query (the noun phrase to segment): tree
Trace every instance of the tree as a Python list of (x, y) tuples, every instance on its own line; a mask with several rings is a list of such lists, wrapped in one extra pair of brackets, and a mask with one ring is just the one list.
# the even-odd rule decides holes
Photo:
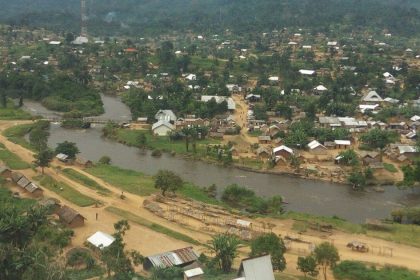
[(79, 149), (77, 148), (76, 144), (72, 142), (65, 141), (61, 143), (58, 143), (56, 148), (55, 151), (56, 154), (62, 153), (67, 155), (70, 159), (74, 159), (76, 155), (77, 154), (79, 153)]
[(29, 135), (29, 140), (32, 146), (34, 146), (36, 150), (40, 151), (44, 149), (46, 149), (48, 141), (48, 136), (49, 138), (50, 134), (47, 130), (37, 126), (33, 129), (31, 131)]
[(396, 140), (397, 136), (394, 132), (387, 131), (376, 128), (365, 133), (360, 136), (360, 140), (366, 145), (371, 148), (377, 148), (382, 149), (386, 147), (389, 144)]
[(251, 242), (251, 251), (250, 256), (253, 257), (259, 256), (265, 254), (270, 254), (274, 270), (283, 271), (286, 267), (286, 261), (284, 257), (284, 253), (286, 252), (286, 248), (284, 244), (283, 240), (273, 233), (268, 233), (270, 234), (265, 234), (258, 237)]
[(404, 179), (400, 184), (400, 185), (409, 187), (413, 187), (420, 184), (420, 160), (416, 160), (413, 165), (407, 165), (402, 167), (402, 170), (404, 174)]
[(311, 254), (310, 256), (304, 257), (298, 257), (297, 265), (297, 269), (304, 273), (305, 279), (307, 274), (314, 277), (318, 275), (319, 272), (317, 268), (317, 263), (315, 259)]
[(147, 142), (147, 138), (145, 134), (146, 133), (141, 132), (138, 136), (137, 139), (138, 144), (140, 148), (144, 149), (146, 146)]
[(115, 233), (112, 235), (115, 239), (113, 243), (107, 247), (101, 250), (101, 260), (106, 267), (108, 277), (110, 277), (112, 272), (114, 273), (114, 279), (131, 279), (135, 275), (134, 270), (134, 266), (138, 265), (143, 262), (144, 258), (136, 251), (125, 251), (125, 244), (123, 238), (125, 234), (130, 228), (127, 220), (121, 220), (114, 224)]
[(323, 242), (315, 248), (314, 252), (314, 256), (318, 265), (321, 267), (324, 276), (324, 280), (328, 279), (327, 278), (327, 271), (328, 267), (333, 268), (340, 259), (337, 248), (333, 245), (327, 242)]
[(35, 156), (35, 164), (39, 167), (41, 167), (42, 173), (43, 175), (44, 173), (44, 169), (45, 167), (49, 167), (49, 165), (52, 160), (54, 156), (54, 152), (49, 149), (45, 149), (40, 151)]
[(155, 177), (155, 188), (160, 189), (161, 189), (162, 193), (163, 197), (164, 196), (166, 191), (172, 191), (174, 194), (176, 190), (177, 190), (181, 188), (183, 184), (183, 182), (182, 178), (177, 175), (173, 172), (168, 170), (159, 170)]
[(354, 150), (353, 149), (349, 149), (339, 153), (339, 157), (342, 157), (339, 159), (339, 163), (346, 165), (356, 166), (359, 163), (358, 156)]
[(111, 159), (110, 157), (105, 155), (106, 156), (102, 156), (99, 160), (98, 162), (101, 164), (108, 165), (111, 163)]
[(241, 242), (236, 236), (228, 234), (219, 234), (214, 236), (210, 242), (209, 241), (210, 250), (215, 254), (214, 261), (218, 263), (220, 270), (226, 273), (230, 272), (234, 260), (237, 256), (237, 251), (240, 246)]

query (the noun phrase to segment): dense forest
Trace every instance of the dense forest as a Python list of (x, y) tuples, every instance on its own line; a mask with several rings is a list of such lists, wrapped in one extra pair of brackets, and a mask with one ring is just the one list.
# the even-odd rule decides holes
[[(380, 30), (385, 29), (401, 35), (412, 36), (420, 32), (420, 24), (419, 1), (413, 0), (319, 0), (315, 1), (305, 0), (211, 0), (204, 1), (192, 0), (158, 0), (154, 1), (138, 0), (127, 0), (123, 1), (109, 0), (96, 1), (88, 0), (89, 20), (89, 29), (92, 34), (109, 36), (125, 34), (132, 35), (167, 33), (171, 31), (193, 30), (199, 32), (219, 32), (228, 28), (236, 32), (243, 33), (253, 31), (267, 31), (289, 27), (297, 27), (301, 28), (310, 27), (315, 31), (327, 32), (334, 26), (342, 26), (347, 32), (361, 27), (365, 28), (374, 27)], [(0, 21), (19, 25), (40, 26), (58, 30), (79, 30), (80, 14), (80, 0), (39, 0), (35, 1), (23, 0), (6, 1), (1, 0)]]

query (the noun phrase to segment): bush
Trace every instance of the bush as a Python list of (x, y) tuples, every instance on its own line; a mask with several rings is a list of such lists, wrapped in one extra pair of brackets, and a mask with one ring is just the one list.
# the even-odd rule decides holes
[(162, 152), (158, 149), (156, 149), (152, 151), (151, 155), (154, 157), (158, 157), (162, 156)]
[(266, 199), (256, 196), (253, 191), (234, 184), (227, 187), (224, 191), (222, 195), (222, 200), (231, 206), (237, 208), (245, 209), (247, 211), (251, 213), (268, 214), (279, 214), (283, 212), (283, 208), (282, 205), (283, 201), (280, 196), (276, 196)]
[(111, 158), (108, 156), (102, 156), (99, 160), (98, 162), (101, 164), (110, 165), (111, 161)]

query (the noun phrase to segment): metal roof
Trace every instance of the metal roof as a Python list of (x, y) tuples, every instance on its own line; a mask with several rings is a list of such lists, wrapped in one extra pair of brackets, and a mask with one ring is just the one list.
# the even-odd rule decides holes
[(271, 255), (265, 255), (260, 257), (250, 258), (242, 260), (239, 271), (238, 276), (244, 276), (246, 280), (275, 280), (271, 259)]
[(43, 190), (36, 185), (37, 184), (31, 183), (25, 187), (26, 190), (31, 193), (35, 192), (37, 190)]
[(87, 241), (93, 245), (98, 248), (104, 248), (110, 246), (115, 240), (116, 239), (112, 236), (106, 233), (99, 231), (97, 231), (97, 232), (88, 238)]
[(159, 267), (163, 268), (182, 265), (188, 263), (196, 261), (198, 258), (197, 254), (193, 251), (192, 247), (188, 247), (186, 248), (179, 249), (172, 251), (166, 252), (146, 257), (148, 258), (153, 265), (155, 267)]

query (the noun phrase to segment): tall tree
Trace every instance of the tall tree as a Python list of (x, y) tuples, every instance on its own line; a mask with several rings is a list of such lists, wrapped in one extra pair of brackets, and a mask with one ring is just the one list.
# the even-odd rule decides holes
[(58, 143), (56, 148), (55, 151), (56, 154), (62, 153), (67, 155), (70, 159), (74, 159), (79, 152), (79, 150), (75, 143), (66, 141), (65, 141), (61, 143)]
[(177, 175), (173, 172), (168, 170), (159, 170), (155, 177), (155, 188), (160, 189), (162, 192), (163, 197), (168, 190), (173, 192), (174, 194), (176, 190), (177, 190), (181, 188), (183, 184), (183, 180)]
[(304, 257), (298, 257), (297, 265), (297, 269), (304, 273), (305, 279), (306, 277), (307, 273), (308, 274), (311, 276), (317, 276), (319, 272), (317, 268), (317, 263), (315, 258), (311, 255), (310, 256)]
[(41, 167), (42, 173), (43, 175), (44, 173), (44, 169), (45, 167), (49, 167), (49, 165), (53, 158), (54, 154), (50, 149), (46, 149), (39, 151), (35, 156), (35, 164), (39, 167)]
[(284, 257), (284, 253), (286, 252), (286, 248), (284, 244), (283, 240), (273, 233), (268, 233), (270, 234), (265, 234), (258, 237), (251, 242), (251, 251), (250, 256), (255, 257), (264, 254), (270, 254), (272, 259), (273, 269), (276, 270), (283, 271), (286, 267), (286, 261)]
[(215, 255), (214, 260), (218, 263), (219, 267), (223, 272), (227, 273), (231, 271), (232, 265), (234, 260), (237, 256), (237, 251), (240, 246), (241, 242), (236, 236), (228, 234), (219, 234), (214, 236), (209, 243), (210, 249)]
[(315, 248), (314, 252), (314, 256), (318, 264), (321, 268), (324, 276), (324, 280), (327, 280), (327, 269), (329, 268), (333, 268), (340, 259), (337, 248), (333, 245), (327, 242), (323, 242)]

